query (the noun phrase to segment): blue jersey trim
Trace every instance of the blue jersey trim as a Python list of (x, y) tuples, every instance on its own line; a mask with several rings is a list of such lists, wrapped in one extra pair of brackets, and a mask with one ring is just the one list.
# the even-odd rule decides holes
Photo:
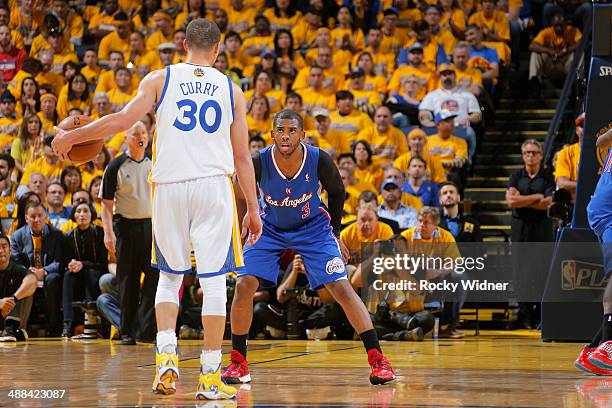
[(235, 118), (234, 107), (234, 102), (233, 87), (233, 83), (230, 77), (228, 75), (227, 77), (229, 85), (229, 89), (230, 99), (232, 114), (232, 123), (234, 119)]
[(191, 273), (192, 269), (187, 270), (183, 271), (177, 271), (165, 266), (160, 265), (152, 263), (151, 264), (152, 267), (161, 271), (174, 274), (178, 274), (182, 275)]
[(170, 75), (170, 66), (166, 66), (166, 76), (164, 85), (160, 98), (157, 103), (156, 108), (155, 107), (156, 113), (159, 108), (163, 100), (169, 83)]
[(231, 270), (223, 270), (215, 272), (197, 272), (196, 275), (199, 278), (208, 278), (226, 274), (226, 273), (235, 272), (238, 274), (246, 270), (246, 266), (241, 266), (243, 267), (238, 267), (234, 268)]

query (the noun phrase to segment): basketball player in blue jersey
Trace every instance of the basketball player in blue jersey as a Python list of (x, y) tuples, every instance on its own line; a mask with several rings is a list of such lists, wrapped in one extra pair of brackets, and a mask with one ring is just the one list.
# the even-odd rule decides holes
[[(243, 269), (240, 231), (238, 227), (234, 196), (230, 176), (236, 172), (247, 203), (247, 213), (243, 221), (242, 238), (250, 231), (248, 243), (253, 244), (258, 240), (262, 227), (256, 194), (255, 176), (249, 151), (245, 99), (243, 93), (229, 78), (212, 67), (220, 50), (220, 31), (215, 23), (205, 19), (197, 19), (188, 24), (184, 45), (189, 62), (169, 66), (149, 74), (142, 80), (136, 97), (118, 113), (108, 115), (84, 127), (69, 132), (59, 131), (53, 142), (53, 149), (65, 159), (73, 144), (101, 139), (129, 128), (156, 107), (156, 133), (153, 144), (152, 185), (153, 241), (152, 262), (160, 271), (155, 303), (157, 324), (156, 373), (152, 391), (161, 394), (176, 393), (176, 381), (179, 376), (175, 329), (179, 306), (179, 292), (184, 274), (191, 272), (190, 243), (195, 251), (197, 272), (203, 292), (202, 322), (205, 330), (203, 351), (200, 357), (201, 367), (196, 399), (227, 399), (236, 397), (236, 389), (224, 383), (221, 376), (221, 349), (226, 317), (226, 289), (225, 272)], [(138, 205), (151, 205), (147, 202)]]
[[(248, 334), (253, 314), (253, 297), (261, 281), (264, 286), (273, 286), (277, 283), (280, 255), (284, 250), (291, 249), (300, 254), (304, 262), (308, 280), (313, 290), (326, 288), (343, 309), (350, 322), (363, 341), (372, 370), (370, 380), (372, 384), (383, 384), (394, 379), (395, 375), (388, 361), (382, 353), (369, 313), (347, 279), (343, 257), (348, 259), (348, 250), (338, 240), (345, 193), (340, 175), (330, 156), (322, 150), (304, 144), (303, 118), (293, 110), (285, 109), (274, 115), (272, 135), (275, 144), (260, 151), (260, 155), (253, 159), (257, 181), (263, 196), (264, 206), (262, 210), (263, 230), (260, 240), (253, 244), (246, 244), (244, 251), (246, 270), (239, 272), (231, 312), (232, 342), (231, 363), (222, 374), (228, 383), (243, 383), (251, 381), (246, 359)], [(318, 194), (319, 182), (328, 194), (329, 211), (323, 204)]]
[[(609, 149), (596, 189), (587, 207), (587, 213), (590, 226), (600, 241), (602, 248), (605, 274), (608, 278), (612, 270), (612, 148), (612, 129), (598, 138), (596, 144), (599, 149)], [(588, 372), (600, 375), (612, 375), (612, 279), (610, 279), (604, 292), (603, 299), (603, 320), (600, 328), (590, 344), (584, 347), (575, 363), (576, 367)]]

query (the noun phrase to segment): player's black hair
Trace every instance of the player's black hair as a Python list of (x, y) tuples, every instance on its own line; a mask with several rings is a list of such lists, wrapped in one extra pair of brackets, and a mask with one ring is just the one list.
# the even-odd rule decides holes
[(304, 130), (304, 122), (302, 116), (298, 113), (291, 109), (283, 109), (274, 115), (273, 122), (273, 129), (276, 129), (277, 124), (281, 120), (290, 120), (294, 119), (298, 121), (298, 126), (301, 132)]
[(3, 160), (7, 162), (10, 171), (11, 170), (15, 168), (15, 161), (13, 157), (9, 154), (7, 153), (3, 153), (1, 154), (0, 155), (0, 160)]
[(199, 18), (191, 21), (188, 25), (186, 31), (186, 40), (189, 47), (199, 49), (205, 51), (209, 51), (220, 42), (221, 34), (219, 28), (215, 22), (204, 18)]

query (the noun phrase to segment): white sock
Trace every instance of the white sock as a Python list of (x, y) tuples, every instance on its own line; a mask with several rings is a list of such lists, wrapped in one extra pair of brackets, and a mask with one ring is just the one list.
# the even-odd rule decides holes
[(217, 350), (203, 350), (200, 357), (200, 361), (202, 366), (202, 370), (204, 373), (211, 372), (215, 372), (220, 365), (222, 357), (221, 349)]
[(174, 330), (170, 329), (165, 330), (157, 332), (157, 348), (159, 353), (168, 353), (172, 354), (176, 353), (177, 342), (177, 338)]

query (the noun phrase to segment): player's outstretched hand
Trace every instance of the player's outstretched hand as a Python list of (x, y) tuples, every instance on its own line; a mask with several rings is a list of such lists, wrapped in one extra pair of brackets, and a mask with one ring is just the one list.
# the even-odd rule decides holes
[(338, 239), (338, 241), (342, 256), (345, 264), (347, 264), (350, 259), (350, 252), (343, 242), (342, 241)]
[(251, 245), (255, 243), (260, 237), (262, 232), (262, 224), (258, 209), (253, 210), (248, 210), (244, 217), (242, 225), (242, 239), (246, 238), (248, 234), (247, 244)]
[(67, 132), (57, 127), (54, 127), (56, 134), (52, 141), (52, 147), (55, 153), (63, 160), (68, 160), (68, 155), (73, 145), (66, 141), (66, 136), (65, 136)]

